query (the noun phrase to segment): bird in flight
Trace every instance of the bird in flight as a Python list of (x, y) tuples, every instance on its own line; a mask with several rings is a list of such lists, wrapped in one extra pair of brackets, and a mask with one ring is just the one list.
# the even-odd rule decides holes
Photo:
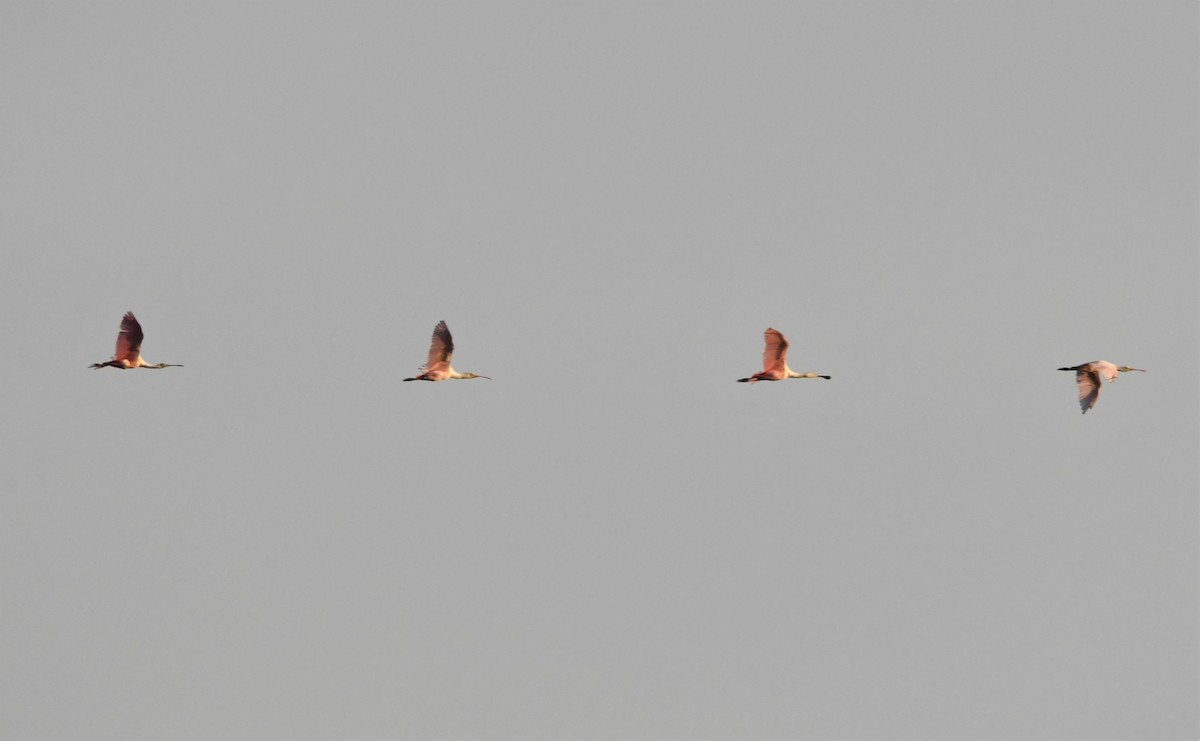
[(1118, 379), (1119, 372), (1139, 371), (1145, 373), (1144, 369), (1133, 368), (1126, 366), (1117, 366), (1107, 361), (1101, 360), (1087, 363), (1072, 367), (1063, 367), (1056, 370), (1063, 371), (1075, 371), (1079, 394), (1078, 398), (1083, 414), (1093, 407), (1097, 401), (1100, 390), (1102, 377), (1110, 383)]
[(94, 369), (106, 367), (112, 367), (120, 369), (143, 368), (158, 369), (168, 367), (182, 367), (182, 365), (161, 363), (152, 365), (146, 362), (140, 355), (140, 348), (143, 338), (142, 328), (132, 312), (127, 312), (123, 317), (116, 342), (116, 349), (112, 359), (106, 362), (93, 364), (89, 367)]
[(460, 373), (452, 368), (451, 359), (454, 348), (451, 334), (445, 322), (441, 320), (435, 327), (433, 333), (426, 364), (419, 368), (420, 374), (414, 377), (402, 379), (405, 381), (413, 381), (420, 380), (436, 382), (448, 379), (458, 379), (491, 378), (470, 372)]
[(763, 357), (764, 370), (749, 377), (738, 379), (738, 382), (776, 381), (788, 378), (817, 378), (830, 379), (831, 376), (818, 374), (813, 372), (797, 373), (791, 370), (786, 364), (786, 355), (789, 344), (784, 335), (776, 329), (769, 328), (764, 332), (765, 346)]

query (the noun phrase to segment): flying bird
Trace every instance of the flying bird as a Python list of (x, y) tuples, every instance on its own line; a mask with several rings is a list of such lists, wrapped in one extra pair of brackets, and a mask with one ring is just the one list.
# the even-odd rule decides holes
[(830, 379), (831, 376), (818, 374), (813, 372), (797, 373), (791, 370), (786, 364), (786, 355), (789, 344), (783, 333), (770, 327), (764, 332), (765, 346), (763, 357), (764, 370), (749, 377), (738, 379), (738, 382), (776, 381), (788, 378), (817, 378)]
[(1056, 370), (1063, 371), (1075, 371), (1079, 394), (1078, 398), (1083, 414), (1093, 407), (1097, 401), (1100, 390), (1102, 377), (1110, 383), (1117, 380), (1119, 372), (1139, 371), (1145, 373), (1144, 369), (1133, 368), (1126, 366), (1117, 366), (1107, 361), (1099, 360), (1072, 367), (1063, 367)]
[(115, 353), (110, 361), (92, 364), (90, 367), (94, 369), (106, 367), (112, 367), (120, 369), (143, 368), (158, 369), (168, 367), (182, 367), (182, 365), (161, 363), (152, 365), (146, 362), (140, 355), (140, 348), (143, 338), (142, 328), (132, 312), (127, 312), (123, 317), (117, 339)]
[(454, 348), (451, 334), (445, 322), (441, 321), (435, 326), (426, 364), (419, 368), (420, 374), (414, 377), (402, 379), (406, 381), (422, 380), (435, 382), (450, 379), (458, 379), (491, 378), (470, 372), (460, 373), (454, 370), (451, 365), (451, 359)]

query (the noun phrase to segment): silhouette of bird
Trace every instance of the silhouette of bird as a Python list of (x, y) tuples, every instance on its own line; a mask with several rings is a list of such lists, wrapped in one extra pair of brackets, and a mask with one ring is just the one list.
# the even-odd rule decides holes
[(147, 363), (140, 355), (140, 347), (143, 340), (143, 330), (132, 312), (127, 312), (123, 317), (116, 342), (116, 349), (112, 359), (106, 362), (92, 364), (90, 368), (114, 367), (120, 369), (143, 368), (157, 369), (169, 367), (182, 367), (182, 365), (161, 363), (152, 365)]
[(414, 377), (402, 379), (405, 381), (421, 380), (435, 382), (449, 379), (458, 379), (491, 378), (470, 372), (460, 373), (454, 370), (451, 365), (451, 359), (454, 348), (451, 334), (445, 322), (440, 320), (434, 329), (426, 364), (419, 368), (420, 374)]
[(785, 336), (781, 332), (769, 327), (764, 333), (765, 345), (763, 356), (764, 370), (749, 377), (738, 379), (738, 382), (776, 381), (788, 378), (817, 378), (830, 379), (831, 376), (818, 374), (813, 372), (797, 373), (791, 370), (786, 364), (786, 355), (789, 344)]
[(1144, 369), (1133, 368), (1126, 366), (1117, 366), (1107, 361), (1099, 360), (1072, 367), (1063, 367), (1056, 370), (1063, 371), (1075, 371), (1079, 394), (1079, 403), (1084, 414), (1096, 404), (1100, 390), (1102, 378), (1111, 383), (1117, 380), (1119, 372), (1139, 371), (1145, 373)]

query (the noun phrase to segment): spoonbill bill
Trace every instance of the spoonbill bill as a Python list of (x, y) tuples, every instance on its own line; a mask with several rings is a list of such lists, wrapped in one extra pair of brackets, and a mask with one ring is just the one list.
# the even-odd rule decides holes
[(1063, 371), (1075, 371), (1079, 394), (1078, 398), (1083, 415), (1096, 404), (1100, 390), (1102, 377), (1110, 383), (1118, 379), (1119, 372), (1139, 371), (1145, 373), (1144, 369), (1139, 369), (1126, 366), (1117, 366), (1107, 361), (1099, 360), (1072, 367), (1063, 367), (1056, 370)]
[(738, 382), (776, 381), (788, 378), (817, 378), (830, 379), (831, 376), (818, 374), (813, 372), (797, 373), (791, 370), (786, 364), (786, 355), (789, 344), (785, 336), (776, 329), (769, 328), (764, 332), (765, 346), (763, 357), (764, 370), (749, 377), (738, 379)]
[(110, 361), (92, 364), (90, 368), (96, 369), (106, 367), (112, 367), (120, 369), (142, 368), (159, 369), (167, 367), (182, 367), (182, 365), (161, 363), (152, 365), (146, 362), (140, 355), (140, 347), (143, 340), (143, 330), (132, 312), (126, 312), (122, 319), (116, 343), (115, 353)]
[(414, 381), (419, 380), (435, 382), (450, 379), (458, 379), (491, 378), (470, 372), (460, 373), (452, 368), (451, 359), (454, 348), (451, 334), (445, 322), (440, 320), (434, 329), (426, 363), (419, 368), (420, 374), (414, 377), (402, 379), (405, 381)]

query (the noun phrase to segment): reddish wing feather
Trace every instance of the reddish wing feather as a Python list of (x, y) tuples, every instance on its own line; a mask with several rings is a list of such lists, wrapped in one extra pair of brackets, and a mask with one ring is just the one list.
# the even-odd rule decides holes
[(140, 354), (140, 348), (143, 338), (143, 333), (139, 323), (131, 312), (127, 312), (122, 319), (120, 331), (117, 338), (114, 360), (126, 360), (132, 363), (136, 362)]
[(419, 369), (423, 371), (431, 370), (437, 365), (444, 362), (449, 364), (454, 348), (451, 334), (444, 320), (435, 325), (426, 364)]
[(763, 357), (764, 372), (775, 370), (782, 371), (786, 364), (786, 352), (789, 344), (783, 334), (777, 330), (770, 328), (764, 332), (765, 346)]
[(1093, 371), (1078, 370), (1076, 376), (1079, 392), (1079, 401), (1083, 414), (1094, 406), (1098, 398), (1101, 382), (1099, 374)]

